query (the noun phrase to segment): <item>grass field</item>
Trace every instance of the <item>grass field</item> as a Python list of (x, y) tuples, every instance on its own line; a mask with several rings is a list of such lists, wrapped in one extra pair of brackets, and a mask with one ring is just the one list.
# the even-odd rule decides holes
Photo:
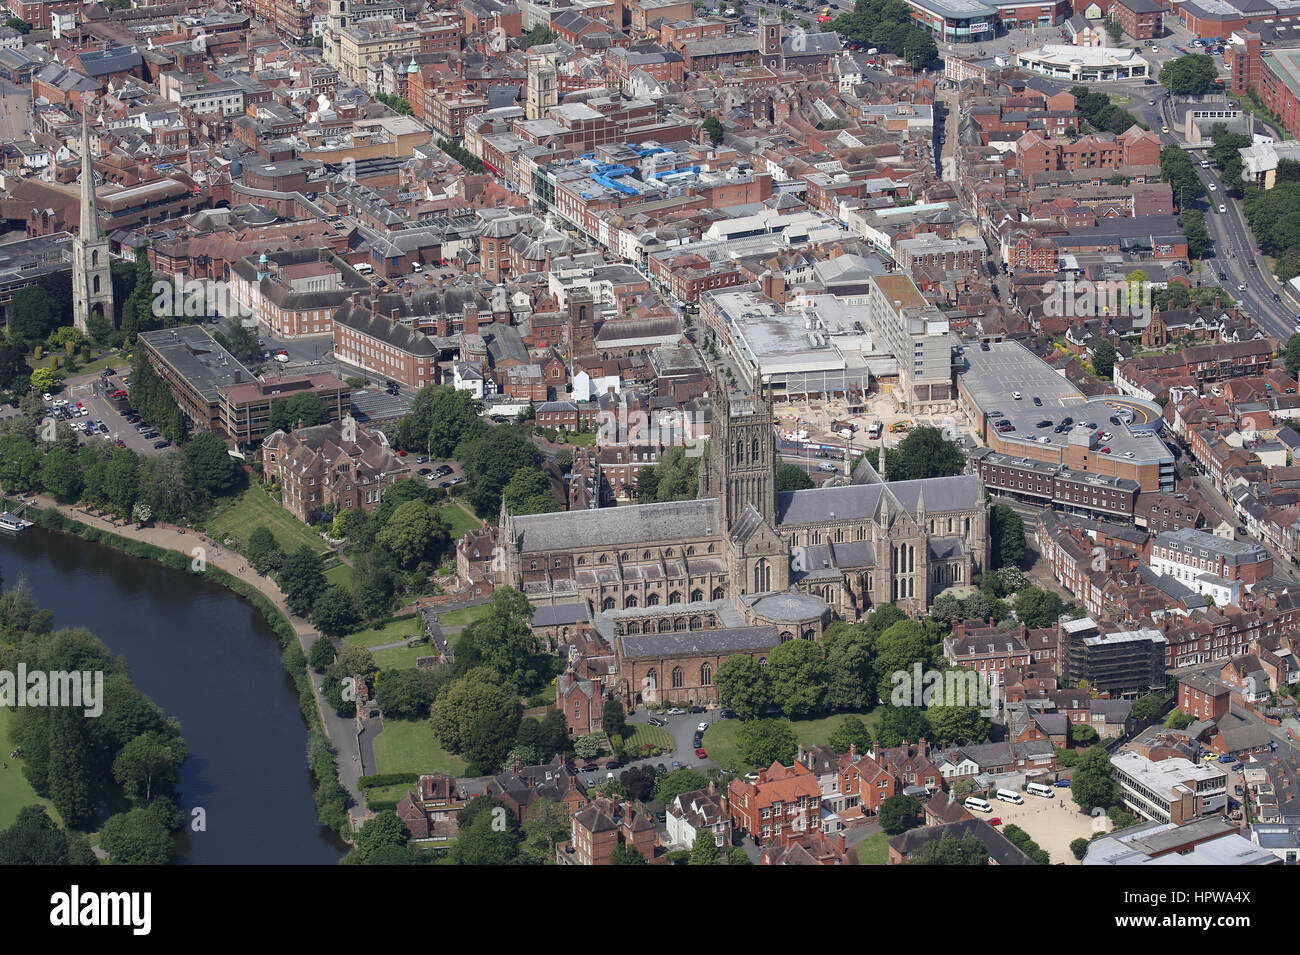
[(439, 513), (448, 526), (451, 538), (455, 540), (471, 530), (482, 526), (478, 520), (458, 504), (452, 501), (448, 501), (439, 508)]
[(888, 842), (891, 837), (886, 833), (882, 831), (865, 838), (858, 842), (855, 847), (860, 865), (886, 865), (888, 861)]
[(329, 551), (325, 541), (316, 531), (299, 521), (260, 487), (253, 483), (235, 504), (212, 517), (207, 524), (207, 532), (218, 540), (229, 537), (245, 545), (256, 526), (263, 525), (269, 529), (285, 553), (292, 552), (305, 544), (318, 554)]
[(438, 618), (439, 624), (444, 631), (466, 626), (486, 615), (489, 609), (489, 603), (476, 606), (463, 608), (440, 614)]
[(0, 755), (9, 763), (8, 768), (0, 771), (0, 829), (8, 828), (15, 822), (18, 812), (27, 805), (40, 804), (46, 807), (52, 819), (62, 825), (61, 817), (48, 800), (37, 796), (23, 773), (21, 760), (7, 760), (7, 754), (13, 750), (13, 744), (9, 734), (15, 712), (7, 707), (0, 707)]
[(384, 720), (384, 731), (374, 739), (375, 756), (378, 765), (374, 772), (380, 774), (406, 772), (427, 773), (444, 772), (463, 776), (466, 766), (460, 758), (446, 752), (438, 745), (427, 720)]
[(418, 615), (403, 619), (386, 621), (348, 635), (343, 640), (344, 644), (370, 647), (398, 641), (406, 637), (423, 633), (423, 621)]
[(376, 663), (381, 669), (402, 669), (415, 667), (417, 659), (424, 656), (436, 656), (436, 649), (427, 644), (420, 644), (414, 646), (388, 649), (374, 652), (373, 656)]
[[(738, 734), (743, 722), (739, 720), (719, 720), (708, 728), (703, 737), (703, 747), (711, 761), (735, 772), (744, 773), (761, 768), (747, 762), (739, 756)], [(831, 734), (835, 731), (846, 716), (857, 715), (874, 735), (880, 716), (874, 710), (855, 713), (839, 713), (831, 716), (814, 719), (791, 721), (782, 716), (777, 718), (789, 724), (794, 730), (797, 740), (805, 746), (826, 744)]]
[(644, 724), (628, 724), (634, 730), (624, 741), (625, 748), (630, 751), (635, 751), (645, 745), (652, 745), (668, 751), (673, 747), (672, 735), (665, 729)]

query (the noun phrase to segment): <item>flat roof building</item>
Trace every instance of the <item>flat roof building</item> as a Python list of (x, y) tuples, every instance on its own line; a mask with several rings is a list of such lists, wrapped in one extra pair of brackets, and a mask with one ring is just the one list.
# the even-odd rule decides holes
[(1118, 786), (1121, 800), (1127, 807), (1146, 819), (1158, 822), (1181, 824), (1200, 817), (1222, 813), (1225, 804), (1227, 773), (1212, 763), (1197, 764), (1179, 756), (1154, 762), (1137, 752), (1122, 752), (1111, 757), (1112, 777)]

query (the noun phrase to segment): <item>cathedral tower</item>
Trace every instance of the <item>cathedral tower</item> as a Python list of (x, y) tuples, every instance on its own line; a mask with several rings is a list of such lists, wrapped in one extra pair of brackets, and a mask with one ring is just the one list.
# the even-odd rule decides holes
[(700, 497), (718, 497), (718, 510), (722, 533), (727, 534), (748, 503), (772, 526), (776, 527), (775, 456), (771, 407), (759, 394), (733, 397), (729, 395), (725, 384), (719, 384), (714, 402), (709, 460), (700, 467)]
[(94, 176), (87, 116), (83, 113), (81, 145), (80, 233), (73, 243), (73, 270), (74, 326), (84, 334), (89, 334), (88, 321), (97, 312), (111, 325), (115, 324), (108, 240), (100, 232), (95, 194)]

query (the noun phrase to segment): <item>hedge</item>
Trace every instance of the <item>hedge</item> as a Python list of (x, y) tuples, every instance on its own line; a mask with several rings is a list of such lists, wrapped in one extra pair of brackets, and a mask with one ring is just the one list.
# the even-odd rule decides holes
[(420, 774), (413, 772), (405, 773), (373, 774), (360, 777), (358, 781), (358, 788), (364, 790), (370, 788), (394, 785), (413, 784), (417, 783)]

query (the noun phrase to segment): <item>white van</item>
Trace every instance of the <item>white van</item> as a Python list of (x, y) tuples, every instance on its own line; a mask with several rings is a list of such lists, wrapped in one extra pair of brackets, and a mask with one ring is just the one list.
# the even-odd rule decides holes
[(996, 798), (1001, 801), (1014, 804), (1021, 805), (1024, 803), (1023, 797), (1018, 793), (1014, 791), (1005, 789), (998, 789), (996, 793)]
[(990, 803), (983, 799), (978, 797), (970, 796), (965, 799), (964, 805), (967, 809), (991, 814), (992, 810)]
[(1038, 796), (1046, 798), (1053, 798), (1055, 794), (1052, 787), (1036, 782), (1031, 782), (1026, 785), (1026, 792)]
[(361, 274), (366, 275), (373, 273), (373, 267), (368, 263), (363, 262), (354, 266), (354, 270)]
[(828, 462), (819, 463), (819, 470), (827, 472), (833, 472), (837, 470), (836, 465)]

